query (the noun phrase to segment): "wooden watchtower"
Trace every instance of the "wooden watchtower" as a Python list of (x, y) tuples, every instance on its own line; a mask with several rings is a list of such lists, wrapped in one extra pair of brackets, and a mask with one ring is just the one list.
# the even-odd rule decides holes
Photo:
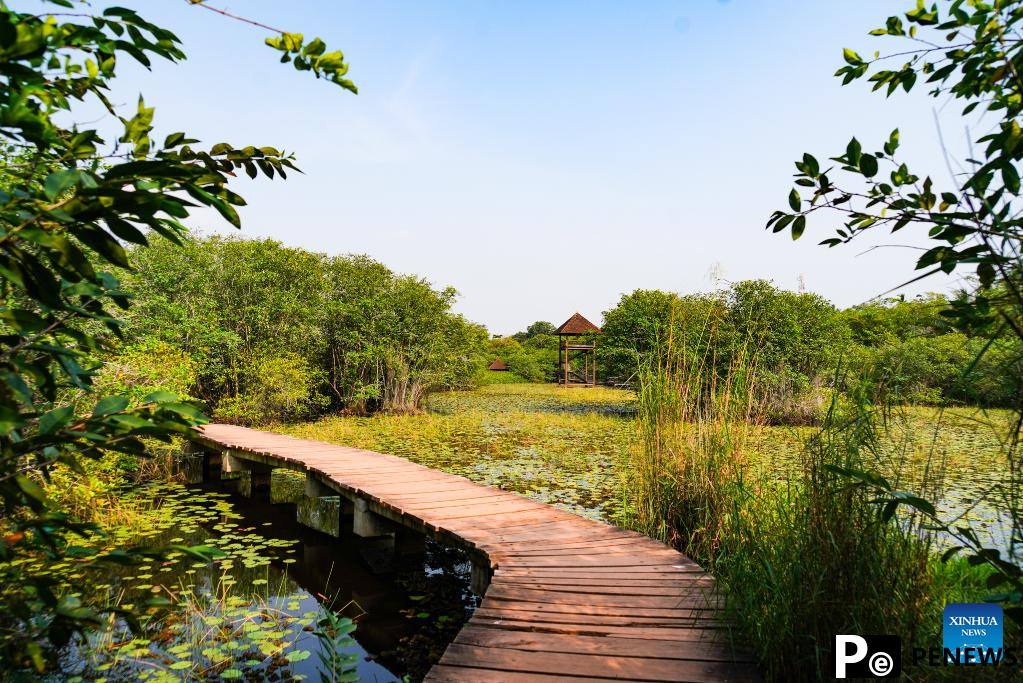
[(597, 372), (595, 352), (596, 345), (594, 335), (601, 333), (601, 329), (577, 312), (555, 330), (559, 340), (559, 352), (558, 383), (567, 387), (578, 386), (595, 386), (597, 381)]

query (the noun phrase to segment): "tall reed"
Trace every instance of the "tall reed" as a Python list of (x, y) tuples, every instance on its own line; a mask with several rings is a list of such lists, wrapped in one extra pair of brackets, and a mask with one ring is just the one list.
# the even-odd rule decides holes
[(941, 603), (933, 584), (934, 565), (929, 544), (915, 519), (886, 517), (883, 507), (874, 503), (872, 491), (841, 473), (877, 471), (877, 460), (889, 457), (882, 447), (878, 413), (866, 402), (845, 403), (835, 398), (821, 427), (804, 445), (797, 479), (782, 485), (763, 480), (756, 486), (747, 486), (725, 543), (713, 566), (733, 614), (761, 662), (762, 671), (768, 680), (809, 680), (832, 676), (832, 651), (835, 634), (897, 634), (902, 637), (907, 659), (913, 645), (932, 647), (941, 624)]
[(730, 613), (757, 657), (766, 680), (811, 680), (831, 677), (831, 656), (835, 634), (900, 634), (908, 660), (911, 647), (931, 647), (940, 643), (941, 609), (947, 601), (977, 599), (980, 582), (951, 582), (946, 567), (935, 559), (919, 519), (902, 514), (890, 515), (876, 501), (876, 491), (846, 473), (890, 471), (898, 482), (903, 459), (886, 435), (886, 413), (872, 404), (868, 389), (834, 396), (818, 431), (806, 441), (795, 476), (787, 479), (753, 469), (746, 448), (747, 435), (759, 422), (754, 345), (748, 345), (725, 362), (669, 337), (660, 353), (641, 370), (639, 390), (641, 445), (634, 450), (627, 495), (632, 525), (683, 550), (715, 574)]
[(660, 353), (649, 358), (639, 372), (639, 421), (642, 432), (641, 446), (633, 453), (631, 473), (634, 479), (631, 511), (634, 525), (648, 533), (686, 551), (700, 561), (712, 561), (719, 550), (730, 510), (746, 466), (744, 446), (749, 427), (754, 421), (753, 364), (745, 350), (728, 363), (726, 373), (718, 372), (716, 357), (706, 344), (669, 334)]

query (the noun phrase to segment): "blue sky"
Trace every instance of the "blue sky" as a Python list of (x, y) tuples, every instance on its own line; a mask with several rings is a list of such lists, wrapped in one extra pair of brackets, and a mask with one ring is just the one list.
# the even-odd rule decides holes
[[(771, 211), (784, 205), (795, 160), (806, 150), (825, 157), (842, 151), (852, 133), (875, 149), (894, 127), (901, 128), (906, 160), (946, 181), (933, 113), (938, 107), (953, 148), (964, 135), (953, 106), (919, 96), (885, 99), (861, 84), (845, 87), (833, 76), (845, 45), (867, 53), (886, 44), (865, 34), (911, 3), (871, 0), (681, 0), (674, 2), (241, 2), (212, 4), (284, 29), (318, 36), (344, 51), (361, 94), (354, 96), (277, 63), (273, 51), (261, 44), (266, 32), (172, 0), (134, 5), (181, 36), (190, 59), (183, 65), (127, 70), (115, 98), (130, 108), (139, 90), (157, 110), (157, 133), (185, 130), (210, 143), (268, 144), (294, 151), (305, 174), (282, 182), (240, 180), (236, 189), (250, 201), (242, 213), (245, 233), (329, 253), (366, 253), (400, 272), (420, 274), (439, 286), (452, 285), (462, 293), (457, 309), (498, 333), (511, 333), (540, 318), (559, 324), (577, 309), (595, 321), (626, 292), (645, 287), (690, 292), (713, 289), (715, 276), (729, 280), (763, 277), (794, 290), (802, 275), (807, 287), (844, 306), (862, 302), (910, 278), (915, 253), (907, 248), (868, 251), (869, 243), (828, 250), (815, 244), (830, 231), (820, 222), (799, 242), (762, 230)], [(214, 216), (197, 213), (195, 227), (224, 229)], [(924, 290), (948, 286), (933, 280)]]

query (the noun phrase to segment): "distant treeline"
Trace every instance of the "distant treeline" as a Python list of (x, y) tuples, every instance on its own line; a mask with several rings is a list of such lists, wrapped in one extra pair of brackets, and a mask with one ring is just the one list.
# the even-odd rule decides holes
[[(631, 385), (639, 367), (672, 338), (673, 348), (704, 357), (724, 374), (737, 362), (756, 368), (757, 387), (767, 419), (795, 423), (815, 420), (831, 389), (844, 389), (851, 379), (866, 380), (889, 401), (920, 404), (962, 403), (997, 407), (1011, 405), (1020, 390), (1020, 346), (1008, 337), (985, 348), (986, 339), (971, 337), (954, 328), (946, 315), (949, 301), (944, 295), (932, 294), (909, 300), (893, 298), (840, 310), (818, 294), (784, 291), (763, 280), (738, 282), (720, 291), (685, 296), (657, 290), (639, 290), (623, 295), (617, 305), (603, 314), (603, 333), (598, 339), (598, 360), (602, 382)], [(500, 356), (513, 372), (530, 381), (554, 381), (557, 362), (557, 338), (552, 324), (542, 321), (511, 337), (490, 341), (490, 356)]]
[(270, 239), (199, 237), (178, 248), (162, 240), (130, 254), (137, 271), (125, 275), (126, 289), (133, 293), (125, 344), (100, 378), (103, 383), (142, 393), (149, 386), (170, 387), (206, 402), (217, 419), (245, 423), (303, 418), (329, 411), (364, 413), (375, 411), (404, 412), (416, 410), (426, 390), (471, 385), (484, 362), (485, 329), (451, 312), (455, 290), (435, 288), (421, 278), (397, 274), (364, 256), (329, 256), (287, 246)]
[[(558, 341), (553, 323), (539, 321), (509, 338), (488, 339), (486, 329), (451, 312), (456, 291), (436, 288), (419, 277), (397, 274), (366, 256), (331, 256), (286, 246), (274, 240), (214, 236), (193, 238), (181, 249), (161, 240), (130, 253), (136, 271), (124, 274), (125, 289), (134, 293), (124, 342), (97, 379), (101, 389), (144, 395), (158, 386), (204, 401), (216, 419), (249, 424), (314, 417), (326, 413), (414, 412), (431, 390), (470, 387), (485, 381), (555, 381)], [(657, 290), (635, 290), (604, 314), (598, 344), (599, 380), (612, 384), (631, 385), (641, 364), (656, 359), (671, 337), (671, 347), (704, 357), (724, 375), (738, 362), (755, 369), (764, 414), (772, 421), (798, 423), (816, 420), (833, 389), (845, 389), (849, 377), (866, 378), (891, 401), (924, 404), (959, 403), (995, 406), (1010, 405), (1019, 392), (1019, 344), (998, 340), (985, 350), (986, 341), (958, 332), (943, 313), (949, 302), (938, 294), (910, 300), (892, 299), (841, 310), (817, 294), (785, 291), (759, 280), (740, 282), (720, 291), (685, 296)], [(484, 368), (499, 356), (512, 372), (491, 374)]]

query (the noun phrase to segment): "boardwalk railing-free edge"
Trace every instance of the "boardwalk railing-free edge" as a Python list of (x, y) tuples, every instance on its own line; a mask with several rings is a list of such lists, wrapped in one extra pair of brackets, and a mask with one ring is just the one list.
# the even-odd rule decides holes
[(395, 456), (228, 425), (206, 425), (197, 446), (202, 452), (204, 478), (218, 478), (221, 473), (247, 471), (252, 491), (269, 488), (271, 470), (283, 467), (306, 474), (305, 494), (311, 498), (339, 496), (342, 516), (356, 536), (381, 538), (397, 552), (421, 547), (425, 536), (467, 551), (472, 561), (472, 590), (483, 597), (481, 604), (427, 676), (428, 681), (525, 683), (537, 681), (759, 681), (759, 676), (749, 654), (734, 642), (711, 577), (690, 559), (663, 544), (638, 534), (425, 467)]

